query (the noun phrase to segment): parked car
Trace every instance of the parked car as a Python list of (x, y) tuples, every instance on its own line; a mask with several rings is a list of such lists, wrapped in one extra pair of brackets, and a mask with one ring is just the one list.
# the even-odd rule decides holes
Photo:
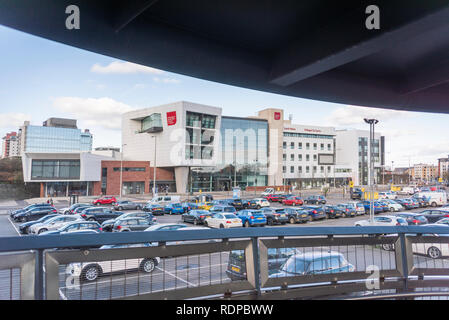
[(420, 198), (421, 197), (425, 197), (428, 201), (430, 204), (430, 206), (435, 207), (444, 205), (448, 203), (447, 198), (447, 193), (444, 191), (439, 191), (425, 192), (421, 191), (416, 194), (416, 197)]
[(434, 223), (441, 219), (448, 217), (449, 217), (449, 208), (439, 208), (437, 209), (429, 209), (419, 212), (422, 215), (427, 219), (429, 223)]
[(339, 208), (338, 206), (334, 205), (323, 205), (322, 207), (327, 217), (327, 218), (332, 219), (341, 218), (339, 217), (344, 217), (345, 213), (346, 212), (342, 209), (344, 208)]
[(15, 210), (10, 211), (9, 214), (11, 218), (14, 218), (15, 216), (16, 215), (30, 210), (34, 208), (43, 207), (48, 207), (53, 208), (55, 207), (50, 204), (45, 203), (41, 203), (39, 204), (35, 204), (27, 206), (21, 209)]
[(104, 205), (114, 205), (117, 201), (115, 197), (113, 196), (103, 196), (103, 197), (96, 199), (92, 202), (92, 204), (97, 206)]
[(220, 213), (236, 213), (236, 211), (235, 207), (231, 206), (212, 206), (209, 211), (213, 214)]
[(91, 205), (92, 204), (81, 203), (77, 203), (75, 204), (74, 204), (69, 207), (60, 209), (59, 212), (59, 213), (64, 214), (74, 214), (74, 210), (78, 208), (85, 207), (90, 207)]
[[(160, 261), (160, 257), (148, 257), (146, 258), (142, 258), (118, 260), (114, 260), (114, 264), (109, 261), (100, 261), (77, 263), (72, 263), (67, 266), (66, 271), (70, 276), (79, 277), (80, 281), (85, 282), (91, 282), (108, 273), (129, 272), (135, 270), (139, 270), (145, 273), (152, 273)], [(153, 245), (149, 244), (133, 244), (131, 245), (109, 245), (103, 246), (99, 249), (116, 249), (127, 248), (150, 247)]]
[(418, 202), (420, 208), (422, 208), (430, 206), (430, 198), (424, 197), (420, 197), (415, 194), (412, 198), (413, 200)]
[[(428, 242), (425, 243), (421, 242), (413, 242), (412, 245), (412, 250), (413, 254), (426, 255), (433, 259), (437, 259), (449, 256), (449, 247), (446, 243), (434, 242), (436, 243)], [(382, 244), (382, 249), (389, 251), (394, 250), (394, 244)], [(449, 236), (449, 234), (437, 234), (433, 233), (431, 234), (422, 234), (422, 236), (429, 237)], [(436, 224), (429, 224), (424, 227), (430, 227), (434, 226), (437, 227), (441, 227), (443, 224), (440, 225)], [(397, 236), (397, 234), (389, 234), (385, 237)], [(416, 236), (416, 234), (405, 234), (408, 236)]]
[(316, 195), (318, 196), (311, 196), (307, 197), (304, 201), (305, 204), (322, 204), (322, 205), (326, 204), (326, 200), (324, 196), (320, 195)]
[(281, 202), (282, 200), (285, 196), (281, 194), (269, 194), (263, 197), (265, 198), (265, 199), (270, 202)]
[(358, 215), (364, 215), (365, 213), (365, 208), (363, 204), (364, 203), (358, 202), (349, 202), (346, 204), (348, 208), (353, 208), (355, 211), (357, 216)]
[(107, 220), (116, 218), (123, 214), (124, 213), (120, 211), (116, 211), (106, 208), (97, 208), (93, 207), (95, 208), (87, 208), (82, 211), (80, 215), (83, 218), (88, 221), (96, 221), (100, 223), (100, 224)]
[(121, 215), (114, 219), (110, 219), (105, 221), (101, 224), (103, 231), (107, 232), (111, 232), (113, 228), (114, 224), (118, 219), (133, 218), (144, 218), (153, 223), (156, 223), (157, 219), (155, 218), (151, 212), (134, 212), (130, 213), (125, 213)]
[(116, 220), (112, 228), (112, 232), (120, 232), (139, 231), (143, 231), (147, 229), (149, 227), (154, 224), (153, 222), (148, 219), (140, 217), (129, 217), (125, 218), (120, 218)]
[(260, 209), (264, 207), (269, 207), (270, 205), (269, 201), (263, 198), (256, 198), (249, 201), (248, 208), (255, 209)]
[(377, 201), (378, 203), (382, 208), (383, 212), (389, 212), (390, 210), (388, 204), (388, 203), (383, 200), (379, 200)]
[(44, 216), (57, 213), (57, 211), (54, 207), (44, 206), (38, 206), (30, 209), (26, 211), (18, 213), (13, 216), (14, 221), (26, 222), (31, 221), (37, 220), (43, 217)]
[(172, 215), (173, 214), (182, 214), (184, 213), (184, 209), (181, 203), (170, 203), (172, 204), (167, 204), (164, 208), (164, 213)]
[(219, 212), (214, 214), (213, 215), (213, 216), (205, 219), (204, 225), (213, 228), (227, 228), (242, 227), (242, 223), (241, 219), (237, 217), (234, 213)]
[(292, 255), (288, 259), (281, 267), (279, 272), (268, 276), (274, 278), (303, 275), (326, 274), (348, 272), (356, 271), (353, 265), (348, 262), (342, 253), (333, 251), (327, 252), (309, 252)]
[(344, 217), (353, 217), (357, 215), (357, 212), (355, 208), (351, 206), (347, 206), (349, 205), (345, 203), (341, 204), (338, 204), (337, 207), (339, 210), (343, 211), (344, 215)]
[(263, 211), (257, 210), (246, 209), (244, 210), (238, 211), (236, 214), (237, 217), (240, 218), (244, 227), (261, 226), (262, 226), (266, 225), (267, 221), (265, 215), (261, 212)]
[(86, 209), (91, 208), (97, 208), (94, 206), (90, 205), (88, 206), (80, 206), (74, 209), (71, 214), (82, 214), (80, 213)]
[(395, 200), (387, 199), (381, 201), (387, 205), (389, 211), (392, 212), (398, 212), (403, 210), (405, 208)]
[(308, 210), (301, 208), (286, 208), (285, 211), (286, 212), (288, 217), (288, 221), (292, 224), (299, 223), (305, 223), (310, 220), (310, 215)]
[(410, 199), (396, 199), (398, 200), (394, 200), (398, 203), (402, 206), (403, 206), (404, 209), (409, 210), (417, 208), (415, 207), (420, 207), (418, 206), (420, 205), (416, 206), (415, 202)]
[(268, 225), (281, 224), (286, 224), (288, 221), (288, 217), (286, 212), (285, 209), (279, 209), (268, 207), (269, 208), (265, 208), (261, 209), (262, 213), (266, 216), (267, 222)]
[(179, 197), (181, 196), (171, 196), (168, 195), (164, 196), (160, 196), (154, 197), (146, 203), (149, 204), (157, 204), (164, 205), (170, 203), (179, 203), (181, 198)]
[(188, 202), (182, 202), (181, 205), (183, 208), (184, 209), (184, 213), (191, 211), (189, 210), (194, 210), (198, 209), (198, 207), (196, 203)]
[(142, 204), (131, 201), (125, 200), (121, 201), (119, 201), (113, 204), (113, 209), (116, 210), (120, 211), (127, 210), (142, 210), (143, 206)]
[(389, 199), (393, 200), (398, 198), (397, 194), (393, 192), (379, 192), (378, 195), (379, 199)]
[(404, 213), (399, 213), (395, 215), (398, 217), (400, 217), (406, 220), (409, 226), (410, 225), (424, 225), (428, 224), (428, 221), (426, 217), (421, 214), (415, 213), (410, 213), (402, 212)]
[(213, 203), (211, 202), (206, 202), (202, 203), (198, 203), (197, 205), (197, 208), (203, 210), (209, 210), (213, 207), (214, 207)]
[(59, 215), (60, 214), (49, 214), (45, 216), (44, 216), (37, 220), (33, 221), (31, 221), (20, 224), (18, 228), (20, 233), (23, 234), (28, 234), (29, 232), (29, 228), (33, 225), (38, 223), (42, 223), (48, 220), (49, 219)]
[(150, 212), (154, 215), (164, 215), (165, 212), (164, 207), (163, 207), (159, 204), (147, 204), (143, 209), (144, 212)]
[(363, 193), (361, 189), (359, 188), (354, 188), (351, 195), (351, 199), (354, 200), (362, 200), (363, 197)]
[(247, 201), (245, 202), (241, 199), (234, 199), (228, 204), (234, 207), (237, 211), (246, 208), (245, 203), (246, 205)]
[(362, 220), (355, 222), (354, 226), (407, 226), (408, 224), (406, 220), (405, 219), (398, 216), (375, 216), (373, 221), (372, 223), (369, 219), (365, 220)]
[(182, 229), (186, 229), (190, 230), (190, 229), (187, 225), (178, 223), (159, 223), (151, 226), (144, 230), (149, 232), (152, 231), (174, 231)]
[(205, 219), (212, 216), (213, 215), (210, 211), (204, 210), (192, 210), (188, 212), (187, 212), (182, 215), (182, 221), (185, 222), (193, 223), (195, 225), (204, 224)]
[[(375, 214), (382, 213), (384, 212), (384, 208), (378, 201), (374, 201), (373, 204), (374, 215)], [(365, 213), (368, 214), (370, 213), (370, 201), (368, 200), (366, 200), (361, 203), (363, 204), (365, 209)]]
[(102, 228), (98, 222), (92, 221), (74, 221), (76, 222), (67, 223), (59, 228), (54, 230), (47, 231), (39, 233), (39, 235), (60, 235), (77, 233), (81, 231), (94, 231), (98, 233), (102, 231)]
[(44, 223), (35, 224), (29, 228), (30, 235), (31, 234), (39, 234), (47, 231), (54, 230), (58, 229), (68, 223), (78, 221), (85, 221), (78, 215), (59, 215), (54, 217), (43, 222)]
[[(247, 280), (246, 267), (246, 263), (244, 250), (234, 250), (229, 253), (229, 257), (228, 262), (226, 273), (229, 279), (233, 281), (243, 280)], [(289, 257), (295, 254), (300, 253), (296, 248), (267, 248), (268, 260), (268, 274), (270, 275), (279, 272), (280, 267), (285, 263)]]
[(291, 196), (282, 200), (282, 204), (286, 205), (299, 206), (304, 204), (303, 199), (302, 201), (301, 197), (295, 196)]
[(325, 219), (327, 218), (326, 214), (324, 210), (321, 206), (313, 206), (309, 205), (307, 206), (303, 206), (303, 209), (309, 212), (309, 221), (320, 220)]
[(449, 226), (449, 218), (443, 218), (435, 222), (436, 225), (444, 225)]

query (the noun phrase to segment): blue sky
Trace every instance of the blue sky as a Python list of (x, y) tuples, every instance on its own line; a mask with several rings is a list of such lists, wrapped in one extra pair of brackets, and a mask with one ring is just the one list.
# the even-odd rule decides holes
[(221, 107), (224, 115), (245, 116), (255, 115), (258, 110), (270, 107), (283, 108), (286, 117), (292, 113), (294, 123), (301, 124), (333, 126), (337, 128), (348, 128), (369, 129), (362, 119), (367, 116), (373, 116), (381, 120), (376, 129), (386, 136), (386, 160), (387, 166), (393, 160), (396, 167), (420, 162), (436, 163), (438, 157), (446, 157), (449, 153), (449, 115), (409, 112), (402, 112), (337, 104), (290, 97), (240, 88), (202, 80), (128, 63), (33, 36), (0, 26), (0, 45), (2, 49), (0, 63), (0, 135), (17, 128), (25, 120), (29, 120), (34, 124), (40, 124), (49, 117), (69, 117), (78, 119), (78, 128), (89, 128), (94, 135), (94, 146), (120, 146), (120, 114), (128, 110), (159, 105), (181, 100)]

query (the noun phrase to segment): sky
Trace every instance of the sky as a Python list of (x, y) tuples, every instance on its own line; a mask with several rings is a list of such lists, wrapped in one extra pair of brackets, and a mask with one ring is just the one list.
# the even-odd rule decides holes
[(241, 88), (198, 79), (135, 64), (72, 47), (0, 26), (0, 114), (0, 132), (1, 136), (10, 131), (16, 131), (25, 120), (37, 125), (51, 117), (77, 118), (79, 129), (89, 129), (94, 136), (94, 147), (105, 146), (121, 147), (121, 114), (130, 110), (160, 105), (183, 100), (223, 108), (223, 115), (244, 117), (256, 115), (257, 111), (267, 108), (282, 108), (287, 119), (290, 113), (295, 124), (330, 126), (340, 129), (370, 129), (362, 118), (373, 117), (380, 120), (375, 130), (386, 137), (386, 166), (394, 162), (394, 167), (407, 167), (416, 163), (438, 164), (436, 159), (449, 156), (449, 115), (398, 111), (345, 105), (291, 97)]

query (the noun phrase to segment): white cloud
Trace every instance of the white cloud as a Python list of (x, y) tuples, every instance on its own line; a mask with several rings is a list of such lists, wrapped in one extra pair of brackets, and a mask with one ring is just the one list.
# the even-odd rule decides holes
[(409, 117), (411, 116), (411, 112), (392, 110), (377, 108), (373, 108), (353, 106), (346, 106), (338, 108), (330, 114), (331, 115), (325, 119), (330, 125), (335, 126), (344, 126), (353, 125), (364, 124), (364, 118), (374, 118), (380, 121), (388, 121), (396, 118)]
[(158, 83), (173, 84), (179, 84), (181, 81), (177, 79), (171, 78), (165, 78), (153, 77), (153, 81)]
[(164, 73), (164, 71), (157, 69), (129, 62), (114, 61), (110, 63), (110, 64), (106, 66), (102, 66), (98, 64), (94, 64), (91, 68), (91, 72), (105, 74), (130, 74), (141, 73), (160, 74)]
[(97, 127), (102, 127), (108, 129), (121, 129), (121, 114), (135, 109), (128, 105), (106, 97), (100, 98), (90, 98), (68, 97), (58, 97), (53, 100), (53, 107), (59, 111), (69, 113), (73, 117), (77, 119), (82, 120), (84, 125), (90, 128)]
[(0, 118), (0, 128), (12, 128), (19, 127), (23, 125), (24, 121), (31, 121), (31, 117), (29, 114), (19, 113), (3, 113)]

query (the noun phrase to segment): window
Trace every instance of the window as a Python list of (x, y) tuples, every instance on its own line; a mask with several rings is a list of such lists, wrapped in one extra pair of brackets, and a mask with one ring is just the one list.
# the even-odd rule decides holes
[(80, 179), (80, 160), (32, 160), (32, 168), (31, 173), (32, 179)]
[(313, 149), (316, 150), (317, 150), (317, 143), (314, 143), (313, 145)]
[(320, 149), (323, 150), (324, 150), (324, 144), (322, 144), (324, 143), (320, 144)]
[(317, 156), (315, 153), (313, 156), (313, 160), (316, 161), (317, 161)]
[[(134, 168), (127, 167), (123, 167), (123, 172), (144, 172), (147, 170), (143, 167), (132, 167)], [(118, 167), (113, 169), (114, 171), (115, 172), (121, 171), (120, 170), (120, 168)]]
[(306, 150), (309, 150), (310, 148), (310, 143), (306, 143)]
[(294, 160), (295, 155), (293, 154), (291, 154), (290, 159), (291, 161), (295, 161)]
[(287, 158), (286, 154), (283, 154), (283, 161), (286, 161), (286, 156)]
[(324, 168), (322, 165), (320, 168), (320, 172), (323, 173), (324, 173)]
[(290, 169), (290, 173), (294, 173), (294, 166), (291, 166)]
[(162, 125), (161, 114), (159, 113), (155, 113), (145, 118), (141, 121), (141, 132), (155, 132), (162, 131)]
[(315, 166), (313, 166), (313, 172), (316, 173), (317, 171), (317, 167)]
[(285, 142), (283, 142), (283, 149), (286, 149), (287, 143)]
[(302, 173), (302, 166), (298, 166), (298, 172), (301, 173)]
[(283, 173), (286, 173), (286, 166), (283, 166)]
[(302, 149), (302, 143), (300, 143), (302, 142), (298, 143), (298, 149)]
[(327, 170), (328, 168), (328, 172), (331, 172), (331, 166), (328, 166)]
[(310, 169), (309, 171), (309, 166), (306, 166), (306, 173), (309, 173)]
[(327, 144), (328, 151), (331, 151), (331, 144)]
[(299, 154), (298, 157), (298, 161), (302, 161), (302, 154)]
[(294, 149), (294, 142), (291, 142), (291, 149)]
[(307, 154), (306, 157), (306, 161), (309, 161), (310, 159), (310, 155)]

